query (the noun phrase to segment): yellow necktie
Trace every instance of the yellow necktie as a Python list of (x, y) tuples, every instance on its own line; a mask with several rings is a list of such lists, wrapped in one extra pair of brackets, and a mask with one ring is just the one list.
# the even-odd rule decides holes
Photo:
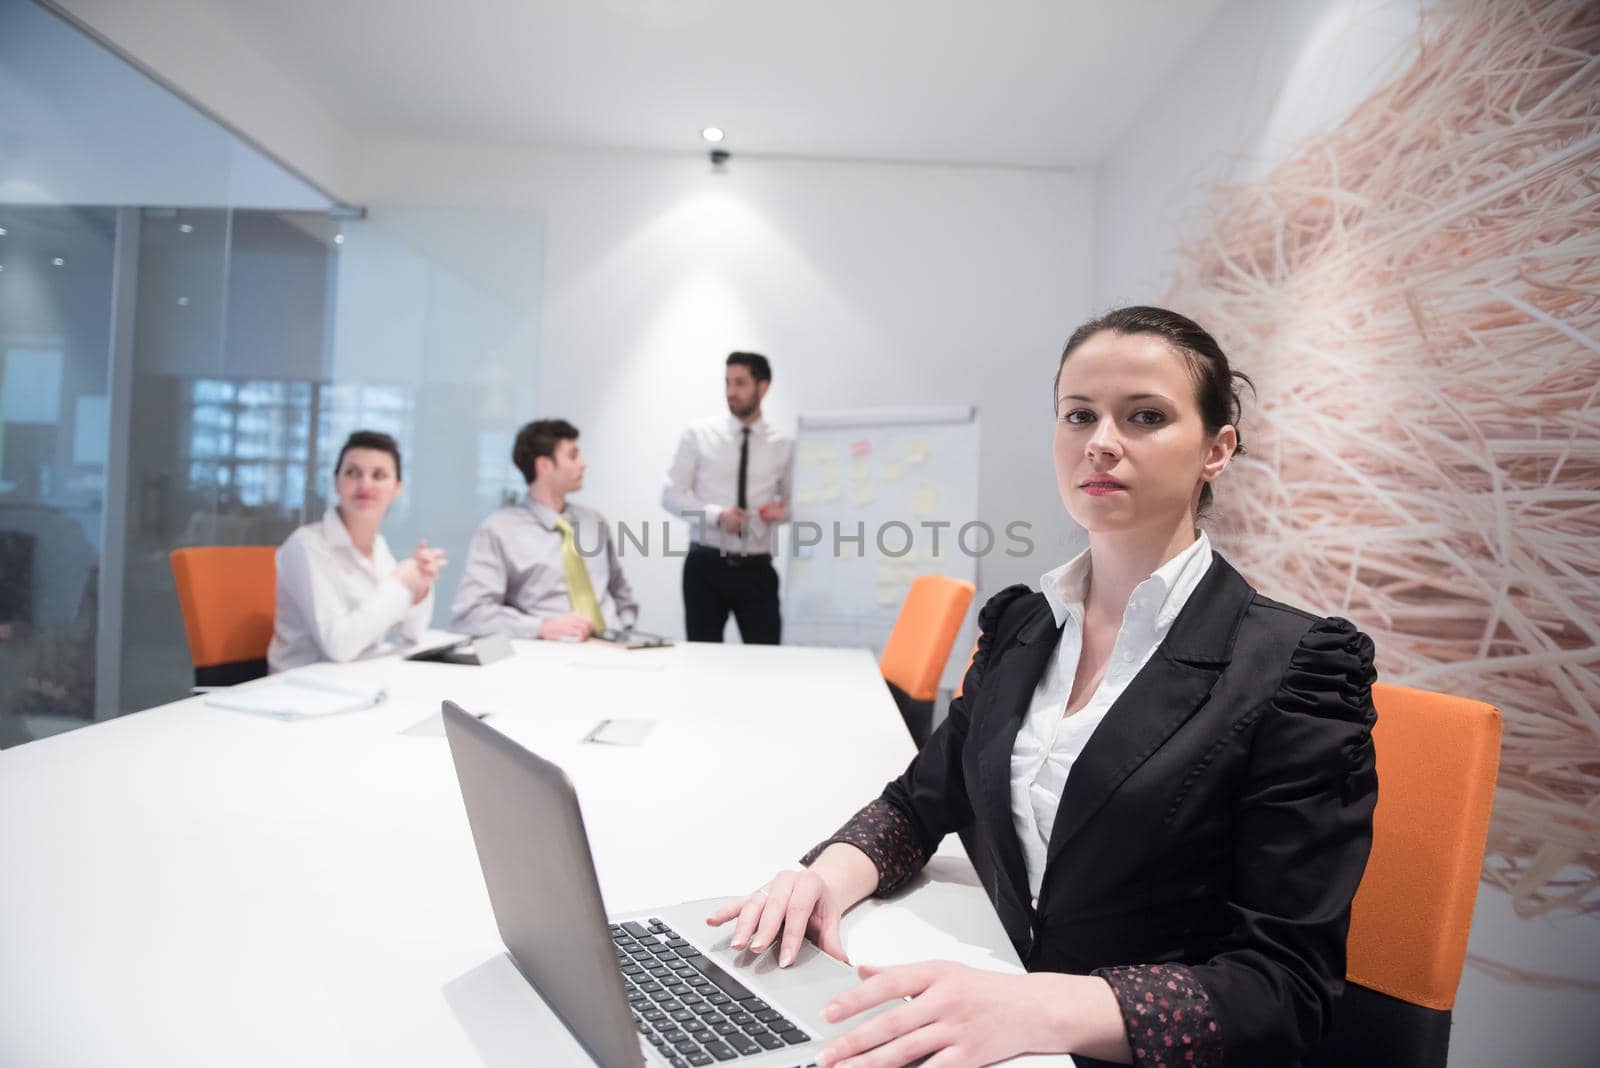
[(573, 611), (590, 619), (597, 629), (604, 629), (605, 625), (598, 600), (595, 595), (586, 566), (577, 550), (573, 527), (564, 516), (556, 516), (555, 524), (562, 536), (561, 559), (570, 600)]

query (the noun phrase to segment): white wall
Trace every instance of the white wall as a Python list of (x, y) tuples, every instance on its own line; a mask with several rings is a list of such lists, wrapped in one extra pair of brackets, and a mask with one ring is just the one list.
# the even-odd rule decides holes
[[(994, 556), (979, 565), (984, 594), (1016, 580), (1032, 582), (1074, 545), (1055, 491), (1049, 453), (1049, 383), (1062, 340), (1089, 309), (1092, 182), (1087, 175), (1061, 172), (733, 159), (724, 174), (713, 173), (704, 157), (602, 152), (542, 152), (399, 143), (372, 146), (354, 196), (371, 207), (471, 205), (478, 210), (543, 211), (545, 219), (543, 329), (536, 415), (566, 417), (580, 427), (590, 468), (583, 499), (618, 520), (661, 523), (660, 490), (676, 437), (687, 420), (724, 411), (720, 380), (726, 352), (740, 347), (767, 353), (776, 368), (768, 414), (789, 427), (800, 411), (932, 403), (977, 403), (982, 423), (980, 510), (998, 530), (1014, 519), (1032, 523), (1038, 548), (1030, 559)], [(656, 556), (626, 564), (643, 606), (642, 626), (681, 634), (680, 561)]]
[(1170, 253), (1189, 213), (1204, 200), (1215, 183), (1253, 178), (1277, 161), (1304, 135), (1347, 112), (1405, 57), (1416, 26), (1421, 0), (1231, 0), (1222, 9), (1102, 161), (1097, 177), (1095, 303), (1102, 308), (1153, 301), (1168, 288)]
[[(1157, 298), (1167, 289), (1175, 247), (1193, 210), (1204, 201), (1213, 182), (1252, 179), (1283, 158), (1300, 138), (1341, 118), (1401, 62), (1409, 62), (1419, 0), (1230, 0), (1105, 160), (1098, 173), (1095, 302), (1102, 307)], [(1458, 995), (1451, 1041), (1450, 1068), (1519, 1064), (1576, 1066), (1594, 1063), (1593, 984), (1600, 979), (1600, 919), (1593, 915), (1520, 919), (1503, 892), (1483, 884), (1479, 894), (1469, 952), (1537, 974), (1579, 977), (1590, 988), (1503, 981), (1469, 963)]]

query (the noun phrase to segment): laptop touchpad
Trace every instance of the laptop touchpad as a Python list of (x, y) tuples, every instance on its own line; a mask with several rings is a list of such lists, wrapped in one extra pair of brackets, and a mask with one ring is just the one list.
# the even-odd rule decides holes
[(793, 965), (779, 968), (776, 945), (759, 954), (733, 950), (728, 945), (730, 935), (725, 934), (706, 946), (713, 958), (738, 980), (762, 992), (780, 1008), (792, 1013), (805, 1028), (825, 1039), (845, 1032), (892, 1004), (860, 1014), (839, 1024), (824, 1023), (822, 1010), (831, 1000), (861, 982), (853, 968), (829, 956), (808, 940), (803, 942)]

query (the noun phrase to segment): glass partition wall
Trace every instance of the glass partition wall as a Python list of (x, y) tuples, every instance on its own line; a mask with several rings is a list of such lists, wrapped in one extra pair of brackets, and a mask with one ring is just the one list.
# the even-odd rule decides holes
[[(353, 428), (395, 434), (405, 454), (406, 489), (384, 529), (398, 554), (424, 535), (459, 559), (475, 522), (521, 485), (508, 459), (515, 426), (534, 416), (543, 226), (535, 216), (389, 204), (356, 210), (308, 184), (32, 0), (0, 0), (0, 303), (0, 748), (184, 697), (194, 680), (168, 556), (180, 545), (278, 545), (296, 526), (324, 515), (337, 448)], [(435, 624), (445, 624), (457, 569), (446, 569)]]
[(109, 330), (117, 212), (103, 207), (0, 208), (0, 746), (28, 739), (38, 725), (72, 725), (94, 714), (108, 412)]
[(118, 710), (147, 707), (183, 695), (177, 684), (193, 678), (168, 555), (179, 546), (278, 544), (310, 515), (320, 515), (326, 479), (319, 479), (318, 431), (327, 429), (319, 404), (327, 404), (328, 328), (337, 220), (325, 214), (244, 209), (142, 209), (139, 214), (129, 391), (130, 431), (123, 448), (128, 506), (122, 528)]

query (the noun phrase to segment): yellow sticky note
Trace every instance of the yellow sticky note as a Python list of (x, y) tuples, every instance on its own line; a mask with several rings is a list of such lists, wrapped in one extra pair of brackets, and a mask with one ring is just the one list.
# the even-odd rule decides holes
[(869, 483), (864, 483), (857, 486), (854, 490), (852, 496), (853, 501), (858, 505), (867, 505), (872, 503), (875, 499), (875, 492), (873, 486)]
[(903, 593), (898, 585), (881, 584), (876, 586), (876, 602), (881, 605), (892, 605), (900, 602), (903, 598)]
[(795, 499), (796, 504), (813, 504), (817, 502), (818, 496), (818, 491), (814, 490), (805, 490), (797, 493)]
[(910, 440), (907, 445), (906, 461), (913, 464), (921, 463), (927, 459), (928, 451), (928, 443), (926, 438), (918, 437)]
[(790, 564), (789, 578), (791, 582), (803, 580), (808, 576), (811, 568), (811, 560), (802, 558), (797, 558)]
[(836, 458), (827, 445), (816, 443), (809, 443), (801, 447), (800, 459), (804, 462), (811, 463), (824, 463)]
[(829, 482), (822, 487), (818, 493), (818, 501), (823, 503), (834, 502), (840, 500), (842, 495), (840, 485), (836, 482)]
[(903, 464), (898, 461), (888, 461), (883, 465), (882, 472), (882, 477), (888, 480), (898, 480), (903, 476), (904, 470)]
[(933, 514), (937, 506), (937, 490), (933, 485), (924, 483), (915, 493), (912, 500), (912, 509), (914, 514), (918, 516), (927, 516)]
[(850, 474), (853, 479), (860, 480), (868, 478), (870, 471), (870, 466), (868, 461), (864, 459), (852, 460), (850, 467)]

